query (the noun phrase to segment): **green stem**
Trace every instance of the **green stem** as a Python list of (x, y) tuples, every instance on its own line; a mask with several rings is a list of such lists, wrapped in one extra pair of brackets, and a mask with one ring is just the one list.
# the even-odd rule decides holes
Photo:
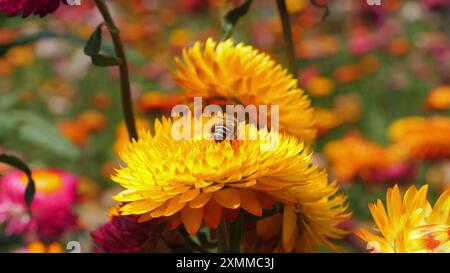
[(230, 240), (229, 231), (230, 227), (228, 222), (224, 219), (222, 219), (217, 230), (218, 251), (220, 253), (229, 253), (230, 251)]
[(287, 58), (288, 64), (289, 72), (295, 76), (293, 77), (297, 77), (296, 59), (295, 55), (294, 44), (292, 36), (292, 32), (291, 28), (290, 17), (286, 5), (285, 0), (276, 0), (280, 18), (282, 24), (283, 34), (285, 42)]
[(239, 218), (235, 223), (229, 223), (223, 218), (217, 230), (218, 246), (218, 253), (237, 253), (241, 252), (241, 245), (243, 229), (243, 224), (244, 222), (241, 214)]
[(122, 108), (124, 116), (125, 123), (129, 134), (130, 140), (134, 139), (137, 140), (138, 136), (136, 128), (135, 119), (133, 109), (131, 93), (129, 74), (127, 59), (122, 41), (121, 40), (119, 31), (104, 0), (95, 0), (97, 7), (104, 19), (108, 27), (111, 36), (115, 51), (116, 57), (120, 59), (119, 68), (120, 74), (121, 90), (121, 94)]

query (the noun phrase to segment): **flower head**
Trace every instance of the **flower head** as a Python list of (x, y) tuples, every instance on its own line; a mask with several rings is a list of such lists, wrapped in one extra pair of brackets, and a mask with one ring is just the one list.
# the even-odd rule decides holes
[(155, 225), (151, 222), (141, 223), (137, 223), (137, 216), (113, 216), (110, 222), (105, 224), (93, 232), (91, 236), (96, 246), (96, 252), (117, 253), (130, 253), (147, 252), (151, 251), (149, 241), (150, 243), (151, 236), (155, 229)]
[(14, 251), (14, 253), (64, 253), (64, 250), (61, 244), (58, 242), (45, 243), (40, 241), (35, 241), (30, 243), (24, 248), (19, 249)]
[(332, 170), (339, 182), (344, 183), (352, 182), (356, 178), (362, 179), (366, 182), (393, 182), (398, 183), (399, 180), (405, 181), (411, 178), (414, 174), (414, 165), (406, 159), (403, 151), (394, 146), (385, 147), (367, 139), (358, 132), (351, 132), (342, 138), (330, 142), (325, 145), (324, 152), (325, 156), (330, 160)]
[(443, 85), (435, 88), (430, 91), (428, 95), (426, 103), (428, 107), (429, 108), (433, 110), (446, 110), (450, 109), (450, 85)]
[(359, 133), (353, 132), (340, 139), (332, 141), (326, 144), (324, 151), (325, 156), (331, 161), (333, 173), (341, 183), (348, 183), (357, 176), (363, 177), (367, 177), (370, 170), (384, 164), (384, 151), (382, 147), (377, 144), (366, 139)]
[(390, 138), (398, 150), (403, 150), (407, 157), (418, 160), (426, 159), (430, 160), (446, 158), (450, 157), (450, 118), (442, 116), (434, 116), (429, 118), (419, 117), (407, 117), (398, 120), (391, 125), (388, 132)]
[(377, 200), (377, 204), (369, 204), (369, 208), (376, 224), (379, 234), (374, 234), (363, 229), (356, 233), (360, 238), (368, 243), (368, 249), (372, 252), (450, 252), (450, 191), (444, 192), (437, 201), (433, 208), (427, 200), (427, 194), (428, 186), (424, 186), (417, 190), (413, 185), (408, 189), (402, 199), (398, 185), (393, 188), (388, 189), (386, 197), (386, 210), (381, 200)]
[(54, 12), (59, 8), (61, 2), (67, 4), (66, 0), (0, 0), (0, 12), (8, 16), (13, 16), (22, 15), (23, 17), (27, 17), (32, 14), (41, 16), (42, 17)]
[(297, 85), (297, 80), (267, 55), (249, 46), (242, 44), (235, 45), (232, 40), (217, 42), (209, 38), (205, 43), (198, 42), (191, 48), (183, 51), (183, 60), (176, 59), (178, 70), (174, 72), (175, 79), (184, 90), (187, 97), (192, 98), (198, 96), (215, 103), (248, 105), (279, 105), (279, 119), (280, 129), (290, 134), (301, 138), (308, 142), (312, 141), (315, 137), (314, 120), (314, 113), (309, 100), (301, 89)]
[(30, 219), (25, 201), (24, 194), (26, 186), (28, 182), (27, 177), (21, 171), (13, 171), (4, 176), (0, 180), (0, 224), (6, 224), (6, 234), (20, 233), (35, 233), (39, 236), (44, 237), (58, 237), (73, 227), (76, 221), (76, 217), (70, 208), (76, 200), (76, 192), (77, 178), (67, 172), (50, 169), (40, 169), (33, 171), (33, 175), (36, 185), (36, 192), (35, 197), (31, 206), (33, 217)]
[[(121, 215), (131, 215), (138, 214), (140, 222), (156, 218), (163, 218), (169, 221), (169, 227), (175, 227), (182, 223), (190, 234), (195, 234), (203, 222), (213, 229), (217, 228), (222, 218), (232, 221), (238, 214), (240, 208), (253, 215), (261, 217), (264, 209), (272, 209), (273, 203), (279, 203), (290, 207), (294, 214), (304, 215), (304, 227), (296, 230), (312, 243), (328, 242), (328, 238), (340, 237), (334, 228), (339, 222), (342, 216), (337, 216), (347, 208), (344, 204), (345, 198), (331, 198), (337, 191), (336, 183), (329, 184), (325, 173), (312, 164), (311, 154), (308, 147), (301, 141), (294, 137), (257, 129), (252, 125), (239, 126), (235, 134), (239, 135), (244, 132), (258, 136), (255, 140), (227, 140), (218, 142), (207, 135), (193, 135), (192, 140), (175, 140), (171, 135), (173, 124), (171, 120), (164, 119), (155, 123), (155, 135), (142, 131), (140, 140), (129, 144), (120, 155), (124, 163), (112, 178), (126, 189), (114, 197), (117, 201), (125, 203), (120, 209)], [(275, 148), (266, 150), (260, 148), (275, 138), (279, 140)], [(292, 247), (288, 246), (285, 251), (291, 251)], [(289, 236), (297, 237), (289, 231)]]

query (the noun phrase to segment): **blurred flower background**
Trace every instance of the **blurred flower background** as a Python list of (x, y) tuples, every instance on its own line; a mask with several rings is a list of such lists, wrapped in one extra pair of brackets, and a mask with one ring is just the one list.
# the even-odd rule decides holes
[[(296, 113), (280, 124), (291, 134), (301, 136), (313, 149), (312, 164), (327, 170), (330, 181), (336, 180), (342, 193), (346, 194), (351, 217), (338, 226), (349, 233), (338, 244), (342, 251), (364, 252), (374, 227), (371, 212), (385, 211), (378, 205), (369, 209), (368, 204), (389, 195), (401, 199), (397, 183), (403, 195), (406, 191), (422, 202), (414, 207), (425, 207), (427, 199), (433, 204), (442, 194), (440, 208), (448, 213), (450, 209), (448, 192), (450, 185), (450, 1), (414, 0), (382, 1), (382, 6), (370, 6), (362, 0), (316, 1), (321, 5), (328, 5), (330, 15), (323, 17), (325, 9), (314, 5), (308, 0), (286, 0), (291, 20), (299, 88), (293, 99), (271, 94), (265, 97), (249, 96), (239, 88), (234, 98), (250, 103), (280, 103), (280, 112)], [(0, 162), (0, 252), (68, 252), (65, 245), (70, 241), (79, 241), (83, 252), (118, 252), (169, 251), (175, 245), (190, 245), (185, 233), (166, 234), (154, 226), (136, 226), (137, 216), (119, 216), (113, 197), (124, 189), (110, 179), (122, 161), (119, 156), (128, 141), (126, 126), (123, 121), (117, 69), (93, 67), (90, 58), (83, 53), (83, 46), (102, 19), (93, 1), (85, 0), (78, 6), (69, 6), (66, 1), (49, 1), (41, 10), (23, 6), (25, 18), (0, 16), (0, 153), (14, 154), (32, 166), (37, 193), (32, 207), (40, 207), (30, 219), (24, 199), (26, 175)], [(153, 131), (155, 119), (170, 114), (172, 107), (197, 95), (224, 102), (220, 94), (211, 93), (209, 88), (219, 80), (189, 68), (211, 55), (191, 49), (183, 55), (183, 48), (192, 48), (197, 41), (204, 42), (211, 37), (218, 41), (223, 37), (222, 18), (228, 11), (245, 1), (228, 0), (112, 0), (108, 2), (121, 33), (128, 57), (133, 105), (136, 113), (137, 128)], [(233, 34), (234, 41), (250, 45), (287, 67), (282, 28), (274, 0), (254, 0), (250, 10), (238, 23)], [(258, 244), (251, 235), (244, 233), (246, 250), (273, 251), (277, 249), (271, 242), (281, 230), (280, 214), (274, 214), (256, 226), (245, 227), (248, 233), (257, 230), (265, 242)], [(439, 251), (449, 251), (448, 237), (442, 238), (450, 223), (447, 216), (447, 222), (427, 220), (425, 224), (440, 224), (432, 227), (411, 229), (415, 235), (440, 233)], [(384, 251), (386, 241), (398, 239), (385, 234), (383, 238), (377, 238), (382, 247), (368, 244), (371, 250)], [(15, 15), (22, 10), (5, 4), (0, 0), (0, 9), (6, 15)], [(183, 221), (189, 233), (196, 233), (200, 224)], [(400, 250), (419, 251), (421, 247), (411, 242)], [(113, 45), (105, 39), (104, 52), (113, 53)], [(254, 70), (241, 70), (239, 76), (245, 78)], [(198, 76), (197, 85), (185, 84)], [(220, 205), (226, 208), (232, 202), (228, 199)], [(222, 46), (231, 48), (233, 43), (228, 41)], [(128, 176), (124, 177), (117, 182), (125, 184)], [(232, 53), (243, 59), (240, 50)], [(252, 84), (262, 86), (267, 82), (261, 81)], [(119, 201), (134, 201), (122, 196)], [(153, 233), (163, 234), (157, 238), (151, 237)], [(376, 223), (380, 230), (390, 230)], [(309, 110), (308, 99), (315, 110)], [(299, 126), (298, 120), (307, 120)]]

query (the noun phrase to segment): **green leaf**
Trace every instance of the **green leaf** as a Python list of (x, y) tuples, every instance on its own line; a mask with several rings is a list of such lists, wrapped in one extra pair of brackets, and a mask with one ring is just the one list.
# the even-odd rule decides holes
[(105, 23), (101, 23), (91, 35), (84, 48), (84, 52), (86, 55), (91, 57), (99, 54), (101, 48), (102, 40), (102, 27), (103, 27)]
[(0, 123), (6, 127), (17, 130), (17, 138), (22, 141), (34, 144), (67, 159), (76, 159), (80, 154), (79, 150), (63, 136), (60, 133), (53, 124), (47, 121), (34, 113), (23, 111), (10, 111), (5, 115), (0, 116)]
[(28, 179), (28, 183), (25, 192), (25, 196), (24, 196), (30, 215), (31, 213), (31, 205), (34, 198), (36, 189), (34, 180), (33, 180), (32, 176), (32, 172), (28, 165), (19, 158), (15, 156), (6, 154), (0, 154), (0, 162), (2, 162), (21, 170), (22, 171), (26, 174)]
[(224, 18), (224, 40), (230, 38), (237, 23), (243, 15), (244, 16), (248, 11), (252, 3), (252, 0), (246, 0), (243, 4), (233, 9), (226, 14)]
[(120, 62), (121, 61), (117, 58), (116, 57), (99, 54), (91, 57), (94, 65), (102, 67), (113, 66), (118, 65)]
[(324, 9), (325, 9), (325, 11), (322, 17), (322, 21), (326, 21), (325, 20), (329, 15), (329, 9), (328, 5), (320, 4), (316, 1), (318, 0), (311, 0), (312, 5), (319, 8)]

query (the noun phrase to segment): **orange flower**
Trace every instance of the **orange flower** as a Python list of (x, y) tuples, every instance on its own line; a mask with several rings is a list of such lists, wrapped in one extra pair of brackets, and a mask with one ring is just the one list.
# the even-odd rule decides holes
[(23, 252), (30, 253), (64, 253), (64, 249), (63, 248), (59, 242), (53, 242), (49, 244), (45, 244), (45, 243), (39, 241), (35, 241), (28, 244), (26, 250)]
[(343, 84), (352, 82), (360, 79), (362, 75), (360, 68), (360, 66), (356, 64), (349, 64), (338, 67), (334, 71), (334, 77), (338, 83), (343, 83)]
[(317, 108), (315, 112), (316, 118), (316, 126), (318, 137), (322, 136), (326, 134), (330, 131), (338, 127), (342, 124), (342, 120), (340, 116), (336, 115), (333, 110), (331, 110), (323, 108)]
[(430, 91), (427, 98), (426, 103), (428, 107), (429, 108), (433, 110), (449, 110), (450, 108), (450, 85), (442, 85), (435, 88)]
[(402, 37), (398, 37), (391, 41), (389, 45), (388, 46), (388, 50), (392, 55), (397, 56), (405, 55), (410, 49), (410, 44), (408, 40)]
[(334, 91), (335, 87), (334, 83), (331, 79), (324, 77), (317, 76), (319, 77), (314, 77), (310, 79), (306, 82), (306, 91), (313, 96), (321, 97), (326, 96), (328, 96)]
[(403, 150), (408, 158), (418, 160), (429, 159), (429, 160), (446, 158), (450, 157), (450, 118), (442, 116), (435, 116), (428, 118), (416, 116), (417, 117), (408, 117), (397, 120), (389, 127), (388, 133), (389, 137), (398, 150)]
[(181, 95), (177, 94), (166, 95), (160, 92), (147, 92), (139, 99), (138, 104), (140, 110), (145, 113), (162, 113), (160, 114), (170, 113), (173, 107), (181, 102)]
[(17, 67), (25, 67), (29, 66), (33, 63), (35, 58), (34, 49), (32, 46), (16, 46), (9, 50), (5, 57), (6, 59), (12, 66)]
[(350, 94), (346, 95), (337, 96), (333, 101), (333, 110), (334, 114), (340, 118), (344, 122), (352, 123), (357, 122), (360, 118), (362, 110), (361, 103), (361, 99), (358, 95), (354, 94)]
[(67, 120), (69, 121), (65, 121), (59, 122), (58, 127), (59, 131), (70, 141), (74, 144), (81, 146), (85, 145), (87, 142), (89, 138), (89, 133), (87, 129), (78, 121), (77, 120), (73, 121)]
[(326, 144), (324, 148), (324, 154), (330, 161), (332, 165), (332, 172), (339, 182), (344, 183), (351, 182), (356, 175), (364, 178), (368, 178), (370, 171), (374, 168), (382, 166), (385, 164), (385, 150), (381, 146), (366, 139), (359, 133), (354, 132), (348, 134), (342, 139), (332, 141)]
[(96, 110), (85, 110), (78, 118), (78, 122), (89, 132), (98, 132), (102, 130), (103, 130), (106, 125), (107, 121), (105, 115), (100, 112)]
[(374, 55), (366, 55), (368, 56), (364, 56), (359, 62), (358, 65), (360, 69), (364, 74), (368, 74), (376, 72), (379, 68), (380, 65), (379, 62), (378, 58)]
[(89, 102), (95, 107), (99, 109), (108, 109), (113, 103), (113, 99), (111, 95), (109, 93), (105, 92), (96, 92), (89, 98)]

